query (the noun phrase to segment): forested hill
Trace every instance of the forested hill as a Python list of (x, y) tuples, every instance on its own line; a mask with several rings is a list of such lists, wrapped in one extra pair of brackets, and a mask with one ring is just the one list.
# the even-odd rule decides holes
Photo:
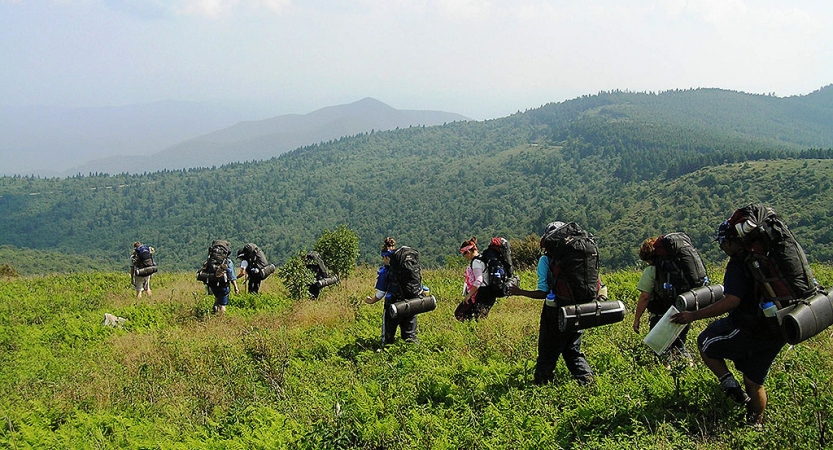
[(583, 97), (489, 121), (456, 123), (365, 134), (302, 148), (266, 162), (235, 164), (209, 170), (166, 171), (142, 175), (98, 175), (65, 179), (0, 178), (0, 245), (73, 253), (99, 259), (112, 268), (124, 267), (132, 241), (141, 240), (157, 247), (159, 263), (177, 269), (196, 269), (212, 238), (227, 238), (238, 247), (249, 241), (259, 244), (277, 265), (301, 249), (309, 249), (321, 232), (344, 223), (361, 236), (362, 261), (377, 262), (377, 248), (386, 234), (420, 250), (426, 263), (439, 264), (455, 254), (460, 242), (473, 234), (482, 238), (498, 234), (517, 239), (538, 232), (548, 220), (575, 220), (597, 234), (606, 268), (634, 264), (637, 244), (651, 233), (686, 230), (713, 262), (720, 258), (710, 241), (715, 226), (735, 208), (754, 200), (770, 203), (786, 218), (812, 260), (833, 261), (828, 206), (833, 198), (829, 177), (833, 164), (833, 87), (829, 86), (806, 96), (782, 98), (711, 89), (665, 92), (660, 94), (615, 92)]

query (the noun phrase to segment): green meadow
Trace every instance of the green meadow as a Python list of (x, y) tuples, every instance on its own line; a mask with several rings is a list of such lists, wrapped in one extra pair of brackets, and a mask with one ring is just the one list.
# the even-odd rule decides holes
[[(647, 318), (639, 335), (631, 327), (639, 272), (635, 269), (602, 274), (612, 296), (628, 305), (629, 313), (623, 322), (587, 330), (582, 347), (598, 377), (594, 387), (578, 387), (560, 361), (553, 384), (541, 387), (531, 384), (541, 303), (520, 296), (499, 300), (486, 320), (462, 324), (452, 318), (462, 287), (462, 269), (425, 269), (424, 280), (438, 300), (437, 310), (419, 316), (419, 344), (379, 345), (383, 305), (362, 303), (374, 286), (375, 267), (361, 267), (339, 285), (324, 289), (317, 300), (292, 301), (276, 275), (264, 281), (260, 295), (232, 295), (226, 315), (211, 315), (213, 299), (191, 273), (159, 273), (152, 278), (152, 296), (136, 299), (126, 274), (97, 272), (1, 279), (0, 292), (0, 448), (147, 449), (505, 449), (734, 449), (833, 448), (833, 327), (795, 347), (786, 347), (776, 360), (767, 383), (769, 402), (765, 429), (758, 431), (743, 426), (743, 410), (724, 397), (712, 375), (697, 357), (693, 368), (680, 361), (661, 361), (641, 341), (647, 331)], [(833, 287), (833, 266), (813, 266), (819, 282)], [(121, 328), (103, 326), (105, 312), (128, 319)], [(700, 321), (690, 331), (689, 346), (694, 351), (694, 338), (709, 321)], [(523, 287), (534, 287), (534, 271), (521, 272)]]

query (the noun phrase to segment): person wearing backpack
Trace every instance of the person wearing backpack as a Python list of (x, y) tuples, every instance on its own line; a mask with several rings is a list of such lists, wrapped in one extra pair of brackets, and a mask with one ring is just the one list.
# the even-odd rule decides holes
[(365, 302), (370, 305), (384, 299), (384, 310), (382, 326), (382, 345), (392, 344), (395, 340), (397, 327), (403, 340), (414, 343), (418, 342), (417, 335), (417, 319), (415, 315), (393, 319), (389, 306), (404, 299), (399, 285), (394, 276), (391, 266), (391, 258), (396, 250), (396, 241), (391, 237), (386, 237), (380, 252), (383, 262), (377, 273), (377, 278), (374, 295), (366, 297)]
[[(634, 332), (639, 332), (641, 318), (647, 309), (649, 316), (649, 329), (653, 329), (672, 304), (657, 291), (657, 273), (658, 269), (655, 263), (655, 250), (654, 246), (657, 241), (657, 237), (651, 237), (644, 240), (640, 247), (638, 254), (640, 259), (648, 264), (643, 271), (637, 286), (640, 295), (635, 309), (633, 327)], [(669, 349), (686, 358), (691, 362), (692, 358), (685, 346), (689, 326), (686, 326), (670, 346)]]
[[(553, 293), (558, 291), (557, 284), (551, 265), (556, 263), (550, 259), (546, 253), (539, 257), (537, 268), (538, 281), (536, 290), (525, 290), (514, 284), (509, 286), (510, 294), (523, 296), (543, 301), (543, 307), (539, 322), (538, 355), (534, 375), (534, 384), (541, 385), (551, 382), (554, 378), (554, 370), (559, 356), (563, 356), (566, 366), (579, 385), (592, 385), (594, 381), (594, 375), (580, 347), (583, 330), (564, 332), (559, 331), (557, 313), (561, 299)], [(540, 242), (541, 250), (545, 249), (544, 238), (553, 232), (568, 224), (561, 222), (551, 222), (546, 228)]]
[(131, 260), (130, 267), (131, 282), (137, 294), (137, 298), (141, 298), (143, 292), (151, 296), (150, 281), (152, 274), (142, 275), (137, 272), (141, 269), (154, 266), (153, 255), (155, 252), (153, 248), (138, 241), (133, 243), (133, 251), (130, 260)]
[(236, 280), (233, 263), (230, 258), (231, 252), (229, 242), (224, 240), (214, 240), (208, 250), (209, 256), (196, 275), (197, 280), (202, 281), (209, 289), (216, 299), (213, 308), (213, 313), (224, 313), (229, 300), (229, 296), (232, 285), (233, 286), (235, 294), (239, 294), (239, 290)]
[[(721, 388), (729, 398), (746, 406), (746, 420), (748, 425), (758, 428), (762, 426), (767, 399), (764, 383), (774, 360), (786, 342), (778, 330), (771, 328), (760, 306), (762, 291), (756, 284), (756, 279), (745, 262), (747, 256), (737, 231), (727, 219), (718, 227), (716, 239), (721, 250), (729, 256), (725, 272), (723, 286), (724, 297), (707, 307), (693, 311), (683, 311), (671, 317), (672, 322), (684, 324), (729, 313), (727, 316), (709, 324), (697, 339), (701, 356), (705, 364), (719, 380)], [(733, 361), (736, 369), (742, 373), (744, 386), (740, 386), (727, 366), (726, 359)]]
[(460, 321), (466, 321), (474, 319), (485, 319), (496, 300), (496, 295), (488, 289), (480, 289), (488, 285), (489, 281), (486, 265), (478, 249), (476, 236), (461, 243), (460, 252), (469, 263), (465, 271), (463, 300), (455, 311), (455, 318)]
[(257, 294), (263, 280), (271, 273), (269, 270), (274, 271), (274, 266), (269, 264), (262, 250), (255, 244), (249, 243), (237, 252), (237, 257), (240, 261), (240, 269), (236, 276), (238, 278), (245, 277), (247, 281), (247, 293)]

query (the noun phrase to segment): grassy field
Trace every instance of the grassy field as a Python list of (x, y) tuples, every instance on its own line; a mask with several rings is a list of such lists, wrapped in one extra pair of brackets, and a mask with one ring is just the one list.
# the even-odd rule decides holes
[[(97, 273), (2, 279), (0, 293), (0, 448), (268, 449), (272, 448), (453, 449), (548, 449), (571, 448), (640, 449), (732, 449), (833, 448), (833, 328), (795, 347), (784, 347), (767, 381), (769, 408), (763, 432), (743, 427), (743, 410), (724, 397), (712, 375), (698, 359), (694, 367), (675, 362), (668, 370), (641, 341), (644, 336), (631, 330), (639, 272), (627, 271), (603, 274), (613, 298), (627, 303), (630, 313), (623, 322), (586, 331), (583, 348), (598, 378), (595, 387), (578, 387), (560, 361), (553, 385), (532, 386), (540, 302), (515, 296), (498, 302), (487, 320), (463, 324), (452, 319), (462, 284), (461, 270), (426, 270), (423, 277), (438, 300), (437, 310), (419, 316), (419, 344), (379, 345), (382, 304), (366, 305), (361, 300), (372, 291), (376, 268), (360, 268), (348, 281), (323, 290), (319, 299), (292, 302), (276, 276), (264, 281), (260, 295), (233, 295), (225, 316), (210, 315), (213, 299), (190, 273), (159, 273), (152, 278), (153, 296), (136, 299), (125, 274)], [(128, 319), (122, 329), (102, 326), (105, 312)], [(813, 267), (823, 285), (833, 286), (833, 267)], [(534, 287), (534, 272), (524, 272), (521, 283), (527, 289)], [(688, 340), (693, 350), (694, 338), (708, 321), (696, 322)]]

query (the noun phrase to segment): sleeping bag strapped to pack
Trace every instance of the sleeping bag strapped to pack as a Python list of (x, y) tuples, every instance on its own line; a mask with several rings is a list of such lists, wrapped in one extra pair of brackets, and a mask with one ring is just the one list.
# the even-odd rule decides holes
[(157, 267), (153, 258), (154, 250), (153, 248), (146, 245), (140, 245), (134, 249), (134, 253), (132, 258), (134, 265), (134, 272), (136, 276), (143, 277), (151, 275), (157, 272)]
[(505, 297), (509, 295), (509, 288), (513, 283), (517, 283), (513, 273), (510, 243), (504, 238), (500, 237), (496, 237), (491, 239), (490, 243), (486, 250), (479, 254), (476, 258), (484, 262), (488, 283), (483, 289), (488, 289), (494, 297)]
[(197, 273), (197, 280), (202, 281), (211, 287), (220, 287), (228, 285), (230, 281), (226, 274), (227, 265), (226, 261), (231, 253), (230, 242), (223, 240), (214, 240), (208, 250), (208, 258)]
[(689, 236), (682, 232), (673, 232), (661, 236), (654, 242), (654, 251), (652, 263), (656, 269), (656, 273), (652, 299), (648, 305), (648, 312), (657, 315), (663, 315), (674, 303), (678, 295), (694, 288), (706, 285), (708, 281), (706, 269), (696, 249), (693, 245)]
[(559, 306), (591, 302), (597, 299), (601, 285), (599, 274), (599, 257), (598, 248), (592, 234), (582, 229), (575, 222), (549, 227), (542, 238), (541, 245), (550, 261), (550, 267), (555, 285), (553, 290), (556, 296)]
[(237, 253), (237, 258), (248, 262), (248, 267), (245, 269), (249, 277), (256, 277), (263, 281), (265, 279), (276, 270), (274, 264), (269, 264), (264, 253), (256, 244), (248, 243)]
[(789, 306), (799, 300), (808, 298), (815, 294), (818, 290), (812, 271), (802, 248), (786, 225), (774, 210), (762, 204), (750, 204), (735, 211), (728, 221), (741, 239), (741, 244), (746, 253), (745, 263), (755, 279), (760, 293), (766, 300), (774, 302), (779, 309)]
[(423, 288), (418, 250), (406, 246), (402, 246), (394, 251), (390, 258), (390, 269), (394, 280), (398, 285), (403, 299), (412, 299), (422, 296), (423, 292)]

